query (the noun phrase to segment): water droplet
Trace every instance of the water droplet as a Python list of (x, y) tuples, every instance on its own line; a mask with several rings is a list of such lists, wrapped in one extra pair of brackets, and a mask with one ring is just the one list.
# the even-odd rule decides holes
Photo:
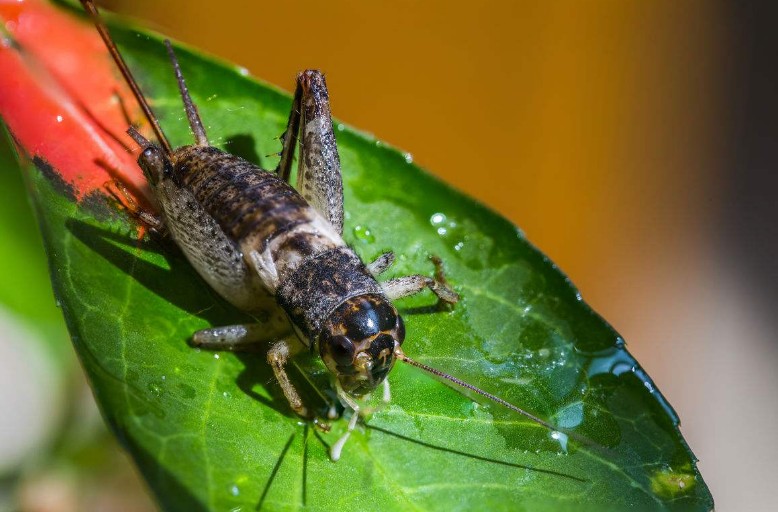
[(218, 354), (214, 354), (214, 359), (218, 359), (216, 360), (220, 359), (220, 354), (216, 353)]
[(538, 350), (538, 356), (542, 358), (548, 358), (550, 355), (550, 351), (549, 349), (544, 347)]
[(609, 373), (618, 376), (633, 370), (634, 360), (627, 352), (616, 348), (611, 348), (591, 354), (591, 359), (588, 370), (588, 377), (591, 378), (597, 375), (605, 374)]
[(207, 101), (211, 101), (217, 98), (219, 96), (216, 94), (214, 94), (210, 96), (205, 100)]
[(651, 488), (654, 493), (663, 497), (670, 498), (687, 493), (694, 487), (696, 480), (694, 473), (683, 471), (675, 471), (669, 467), (664, 467), (656, 472), (651, 478)]
[[(633, 372), (637, 378), (641, 380), (648, 391), (653, 394), (657, 390), (652, 380), (645, 371), (644, 369), (637, 365), (632, 368)], [(660, 401), (664, 407), (670, 411), (672, 411), (672, 408), (666, 402), (662, 397)], [(674, 413), (671, 413), (671, 417), (675, 415)]]
[(365, 243), (372, 243), (375, 241), (375, 237), (369, 227), (361, 225), (358, 225), (353, 228), (354, 237)]
[(405, 161), (409, 164), (412, 163), (413, 163), (413, 155), (410, 153), (405, 153), (404, 156)]
[(163, 391), (163, 389), (161, 385), (153, 382), (148, 384), (147, 388), (153, 395), (158, 397), (162, 395)]
[(230, 493), (234, 496), (238, 496), (240, 494), (240, 490), (238, 486), (234, 484), (233, 484), (230, 489)]
[(186, 384), (179, 384), (183, 398), (187, 399), (191, 399), (195, 397), (196, 395), (196, 389), (193, 387)]
[(464, 246), (464, 242), (462, 241), (458, 241), (454, 246), (454, 250), (457, 251), (461, 251)]
[(166, 376), (164, 375), (162, 375), (161, 378), (161, 380), (164, 380), (162, 381), (166, 380)]
[[(461, 229), (458, 229), (458, 223), (453, 219), (448, 218), (444, 213), (435, 213), (430, 218), (430, 224), (436, 229), (436, 233), (440, 236), (449, 239), (454, 238), (456, 241), (454, 245), (455, 250), (461, 250), (464, 246), (465, 237)], [(459, 245), (458, 249), (455, 247)]]
[(432, 226), (439, 226), (443, 224), (447, 219), (446, 215), (442, 213), (434, 213), (430, 218), (430, 222)]
[(231, 393), (226, 391), (225, 390), (222, 394), (224, 398), (228, 398), (228, 399), (232, 397)]
[(624, 343), (621, 338), (617, 338), (613, 347), (600, 351), (586, 353), (582, 353), (590, 358), (587, 373), (588, 377), (592, 378), (597, 375), (606, 374), (611, 374), (617, 377), (622, 375), (631, 373), (640, 380), (649, 392), (653, 393), (654, 397), (665, 410), (668, 415), (676, 421), (678, 421), (676, 413), (666, 400), (659, 393), (655, 393), (656, 388), (651, 379), (643, 369), (639, 366), (635, 360), (624, 348)]
[(63, 116), (61, 115), (57, 115), (56, 118), (57, 122), (60, 123), (63, 121)]
[(576, 291), (576, 300), (580, 302), (580, 301), (584, 301), (583, 300), (581, 293), (578, 291)]
[(241, 76), (247, 76), (251, 73), (250, 72), (247, 68), (241, 66), (237, 68), (238, 72)]
[(381, 147), (383, 145), (382, 141), (378, 140), (377, 141), (376, 139), (375, 144), (377, 147)]
[(557, 431), (553, 431), (550, 433), (550, 437), (558, 442), (563, 452), (567, 454), (568, 435), (562, 432)]
[(344, 131), (345, 129), (345, 125), (343, 123), (339, 123), (337, 126), (337, 130), (340, 131)]
[(583, 402), (579, 400), (568, 405), (563, 408), (554, 415), (555, 420), (554, 423), (561, 428), (570, 429), (577, 427), (583, 422), (584, 414)]

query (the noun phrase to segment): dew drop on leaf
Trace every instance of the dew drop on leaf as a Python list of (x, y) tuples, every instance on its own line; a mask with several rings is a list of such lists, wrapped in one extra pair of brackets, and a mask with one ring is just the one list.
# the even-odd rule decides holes
[(368, 244), (375, 242), (375, 237), (369, 227), (364, 225), (358, 225), (353, 228), (353, 233), (356, 239)]
[(668, 498), (673, 498), (690, 492), (694, 487), (696, 483), (696, 479), (694, 474), (690, 472), (680, 471), (675, 471), (669, 467), (664, 467), (653, 474), (651, 478), (651, 490), (658, 495)]
[(154, 396), (159, 397), (163, 394), (163, 389), (161, 385), (153, 382), (148, 384), (147, 388)]

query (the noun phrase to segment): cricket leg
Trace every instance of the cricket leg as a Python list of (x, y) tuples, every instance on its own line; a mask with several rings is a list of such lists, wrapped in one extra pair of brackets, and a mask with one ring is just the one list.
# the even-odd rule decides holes
[(256, 350), (282, 337), (291, 333), (288, 323), (284, 325), (275, 322), (261, 323), (254, 323), (240, 324), (203, 329), (195, 332), (192, 337), (192, 346), (209, 350), (240, 352)]
[(165, 225), (163, 219), (156, 214), (140, 206), (132, 193), (123, 182), (114, 179), (105, 183), (104, 187), (123, 208), (144, 227), (148, 229), (161, 234), (165, 233)]
[(334, 226), (339, 235), (343, 232), (343, 190), (340, 163), (331, 117), (327, 88), (323, 74), (315, 70), (306, 70), (298, 75), (295, 94), (286, 132), (283, 136), (283, 147), (277, 172), (282, 179), (289, 180), (294, 149), (298, 139), (300, 143), (300, 158), (296, 188), (304, 198)]
[(393, 300), (416, 294), (428, 287), (443, 303), (454, 304), (459, 301), (459, 296), (448, 284), (445, 279), (442, 266), (442, 262), (438, 257), (433, 257), (432, 259), (436, 267), (435, 277), (433, 278), (418, 274), (391, 279), (381, 284), (384, 292), (390, 300)]
[(294, 153), (298, 140), (298, 135), (301, 117), (301, 111), (300, 107), (302, 95), (302, 89), (298, 83), (293, 100), (287, 125), (285, 132), (281, 135), (282, 149), (279, 154), (280, 160), (275, 172), (280, 178), (286, 182), (290, 182), (291, 170), (294, 157)]
[(238, 351), (255, 351), (266, 346), (269, 341), (273, 343), (267, 353), (267, 360), (272, 369), (285, 397), (296, 414), (307, 418), (309, 414), (299, 394), (287, 375), (285, 367), (291, 357), (300, 351), (302, 345), (290, 331), (288, 324), (284, 325), (271, 322), (267, 324), (241, 324), (205, 329), (195, 332), (192, 338), (192, 344), (197, 347), (213, 350)]
[(330, 449), (330, 457), (333, 462), (338, 461), (341, 456), (343, 448), (348, 440), (352, 432), (355, 428), (360, 414), (360, 408), (356, 401), (347, 393), (342, 388), (339, 382), (336, 379), (335, 384), (339, 399), (349, 408), (353, 410), (352, 415), (349, 421), (346, 432), (334, 443)]
[(383, 382), (383, 390), (382, 401), (386, 404), (390, 403), (391, 401), (391, 393), (390, 386), (388, 378), (385, 378)]
[(291, 356), (300, 350), (301, 344), (297, 341), (290, 344), (286, 339), (282, 339), (274, 344), (268, 352), (267, 359), (273, 370), (277, 381), (280, 385), (285, 396), (291, 407), (296, 414), (307, 419), (310, 415), (294, 385), (291, 383), (285, 370), (285, 366)]
[(387, 270), (394, 263), (395, 257), (393, 252), (390, 251), (382, 254), (373, 261), (367, 265), (367, 269), (373, 276), (377, 276), (381, 274)]

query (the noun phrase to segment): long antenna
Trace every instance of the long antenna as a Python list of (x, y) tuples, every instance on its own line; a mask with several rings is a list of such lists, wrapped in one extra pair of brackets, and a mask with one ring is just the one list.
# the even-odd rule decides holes
[(81, 0), (82, 4), (92, 19), (107, 48), (111, 54), (115, 62), (133, 93), (143, 112), (150, 123), (157, 138), (164, 150), (169, 156), (172, 152), (172, 148), (161, 127), (156, 117), (147, 102), (135, 79), (113, 41), (105, 24), (102, 20), (98, 11), (92, 0)]
[(462, 380), (422, 363), (415, 361), (404, 354), (400, 348), (395, 349), (395, 356), (400, 360), (408, 364), (450, 381), (462, 387), (472, 391), (493, 401), (509, 409), (522, 415), (554, 432), (558, 431), (558, 428), (530, 413), (496, 396)]
[(167, 48), (168, 54), (173, 66), (189, 123), (198, 146), (208, 146), (209, 144), (206, 133), (197, 109), (192, 100), (187, 87), (178, 61), (171, 44), (170, 40), (166, 39), (164, 42)]
[(501, 398), (453, 376), (422, 363), (416, 361), (405, 355), (401, 348), (397, 347), (395, 351), (396, 358), (410, 365), (418, 368), (454, 383), (459, 386), (474, 392), (507, 408), (519, 414), (548, 429), (551, 433), (552, 438), (559, 441), (565, 451), (567, 450), (566, 445), (568, 438), (573, 439), (585, 445), (592, 447), (600, 446), (599, 444), (590, 439), (571, 432), (567, 432), (532, 414), (512, 404)]

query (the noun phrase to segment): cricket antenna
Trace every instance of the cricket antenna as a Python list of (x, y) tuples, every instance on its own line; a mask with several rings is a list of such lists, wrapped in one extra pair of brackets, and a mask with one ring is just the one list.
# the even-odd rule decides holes
[(130, 126), (126, 133), (144, 150), (151, 145), (151, 142), (140, 134), (134, 126)]
[(198, 146), (209, 146), (205, 130), (197, 109), (192, 100), (185, 82), (179, 63), (175, 54), (170, 40), (166, 39), (164, 42), (167, 48), (168, 54), (173, 66), (188, 120), (195, 139)]
[(395, 351), (396, 358), (410, 365), (421, 369), (432, 374), (445, 379), (461, 387), (465, 388), (478, 394), (528, 418), (534, 422), (546, 428), (553, 433), (558, 433), (559, 436), (567, 436), (571, 434), (562, 433), (560, 429), (532, 414), (494, 395), (464, 381), (427, 365), (416, 361), (405, 355), (401, 348), (397, 347)]
[(172, 148), (161, 127), (156, 117), (147, 102), (135, 79), (117, 48), (110, 35), (108, 30), (92, 0), (81, 0), (82, 5), (89, 14), (112, 57), (133, 93), (143, 112), (150, 123), (157, 138), (167, 155), (172, 154)]

